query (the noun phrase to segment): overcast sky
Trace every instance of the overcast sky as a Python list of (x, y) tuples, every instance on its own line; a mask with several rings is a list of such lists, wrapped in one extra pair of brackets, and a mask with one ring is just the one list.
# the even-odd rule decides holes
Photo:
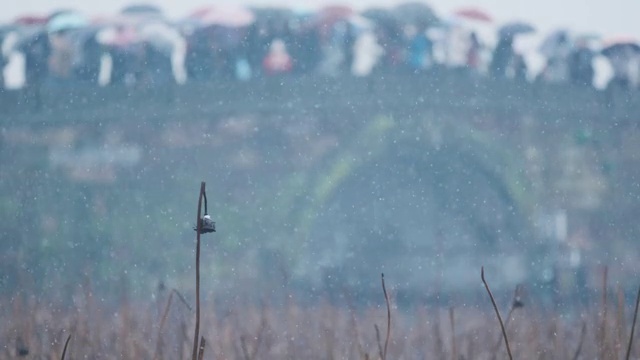
[[(498, 22), (513, 20), (527, 20), (543, 30), (565, 27), (582, 32), (593, 32), (608, 36), (624, 35), (640, 38), (640, 0), (431, 0), (427, 2), (440, 14), (447, 14), (461, 7), (473, 6), (491, 13)], [(133, 3), (147, 2), (143, 0), (18, 0), (1, 0), (5, 4), (0, 12), (0, 21), (8, 21), (20, 15), (29, 14), (45, 14), (55, 9), (64, 8), (74, 8), (91, 15), (102, 15), (117, 12), (121, 7)], [(156, 0), (149, 2), (160, 6), (172, 17), (180, 17), (199, 6), (217, 1), (189, 0)], [(304, 4), (319, 5), (325, 3), (348, 3), (360, 8), (372, 5), (391, 5), (402, 1), (396, 0), (354, 0), (350, 1), (328, 0), (305, 0)], [(249, 4), (301, 4), (303, 0), (280, 0), (276, 1), (254, 0)]]

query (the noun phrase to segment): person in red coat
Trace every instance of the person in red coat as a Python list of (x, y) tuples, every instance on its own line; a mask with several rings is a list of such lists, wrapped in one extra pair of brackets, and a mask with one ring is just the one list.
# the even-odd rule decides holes
[(292, 69), (292, 58), (288, 53), (284, 42), (280, 39), (275, 39), (270, 46), (269, 51), (263, 61), (263, 70), (266, 75), (275, 75), (289, 73)]

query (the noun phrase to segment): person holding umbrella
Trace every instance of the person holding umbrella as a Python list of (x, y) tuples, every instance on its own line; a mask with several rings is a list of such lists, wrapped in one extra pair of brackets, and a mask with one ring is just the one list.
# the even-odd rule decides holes
[(4, 69), (7, 64), (8, 64), (8, 60), (4, 50), (5, 38), (7, 37), (8, 31), (4, 31), (0, 27), (0, 92), (1, 94), (4, 90), (5, 86), (4, 73)]
[(613, 68), (614, 76), (609, 85), (610, 86), (619, 87), (625, 89), (631, 89), (633, 86), (633, 80), (635, 80), (632, 75), (637, 72), (640, 61), (640, 46), (637, 41), (631, 38), (616, 38), (605, 41), (605, 46), (601, 51), (602, 55), (608, 58)]
[(178, 31), (171, 26), (161, 21), (153, 21), (145, 24), (140, 27), (140, 39), (142, 43), (141, 63), (142, 67), (142, 77), (146, 85), (157, 88), (168, 88), (176, 84), (176, 79), (173, 70), (172, 58), (175, 51), (184, 41)]
[(498, 32), (499, 40), (494, 52), (490, 66), (490, 74), (495, 78), (505, 78), (512, 67), (517, 78), (518, 76), (523, 74), (523, 67), (524, 63), (522, 57), (517, 55), (513, 48), (514, 40), (517, 35), (530, 33), (535, 31), (534, 27), (526, 23), (520, 22), (513, 22), (502, 26)]
[(75, 51), (71, 38), (71, 32), (88, 26), (88, 20), (80, 14), (72, 11), (60, 11), (51, 17), (46, 26), (48, 32), (51, 47), (50, 64), (49, 64), (52, 77), (56, 80), (63, 81), (69, 80), (72, 74), (72, 70)]
[(256, 16), (254, 12), (242, 6), (229, 4), (225, 5), (218, 4), (202, 7), (193, 12), (184, 22), (193, 28), (190, 34), (186, 37), (187, 51), (185, 61), (187, 73), (190, 78), (208, 80), (214, 78), (232, 79), (236, 71), (237, 65), (241, 60), (248, 61), (249, 66), (254, 65), (251, 58), (247, 57), (247, 49), (248, 43), (253, 43), (256, 39)]
[(463, 7), (454, 11), (450, 20), (449, 32), (454, 28), (460, 28), (464, 31), (465, 65), (471, 74), (478, 73), (483, 67), (483, 54), (485, 48), (482, 34), (492, 30), (493, 17), (487, 12), (481, 9), (473, 7)]
[(263, 62), (263, 70), (265, 75), (270, 76), (275, 76), (289, 73), (292, 69), (293, 65), (291, 57), (287, 51), (285, 42), (281, 38), (276, 38), (272, 43), (269, 51)]
[(469, 42), (466, 57), (466, 64), (468, 68), (473, 73), (477, 73), (479, 69), (480, 65), (480, 54), (482, 47), (477, 35), (474, 31), (469, 36)]
[(45, 30), (39, 30), (19, 45), (18, 49), (23, 54), (25, 63), (25, 95), (28, 102), (31, 102), (34, 110), (39, 110), (42, 108), (41, 89), (43, 84), (49, 73), (49, 58), (51, 54), (51, 47), (48, 34)]
[(515, 55), (513, 47), (513, 42), (514, 38), (511, 34), (511, 36), (501, 36), (494, 50), (490, 66), (490, 72), (491, 76), (497, 79), (506, 77), (508, 65), (512, 62)]
[(573, 50), (573, 44), (570, 39), (568, 31), (564, 30), (557, 30), (549, 35), (543, 42), (539, 50), (546, 58), (546, 64), (542, 74), (542, 76), (546, 82), (555, 83), (565, 82), (569, 80), (570, 70), (569, 57)]
[(409, 27), (407, 56), (407, 60), (410, 70), (415, 73), (423, 71), (429, 68), (432, 64), (433, 52), (433, 44), (426, 34), (426, 28), (422, 27), (417, 28), (413, 27)]
[(595, 73), (593, 62), (595, 55), (594, 51), (588, 46), (586, 40), (578, 38), (576, 41), (576, 46), (569, 56), (569, 72), (571, 83), (582, 86), (592, 86)]

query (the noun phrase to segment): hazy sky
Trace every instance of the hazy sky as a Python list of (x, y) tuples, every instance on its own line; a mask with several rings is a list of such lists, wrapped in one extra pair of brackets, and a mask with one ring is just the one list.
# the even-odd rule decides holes
[[(609, 36), (619, 35), (640, 37), (640, 1), (636, 0), (431, 0), (427, 2), (440, 14), (445, 14), (464, 6), (478, 7), (492, 14), (498, 22), (518, 19), (527, 20), (542, 29), (553, 29), (559, 27), (566, 27), (583, 32), (594, 32)], [(19, 0), (1, 0), (5, 5), (0, 13), (0, 21), (8, 21), (19, 15), (34, 13), (46, 13), (54, 9), (65, 8), (74, 8), (89, 14), (99, 15), (113, 13), (125, 5), (133, 3), (147, 2), (143, 0)], [(307, 4), (313, 6), (325, 3), (349, 3), (356, 7), (365, 7), (371, 5), (391, 5), (402, 1), (396, 0), (354, 0), (350, 1), (330, 0), (309, 0), (305, 1), (285, 0), (272, 1), (264, 0), (252, 0), (249, 4)], [(199, 6), (217, 1), (189, 0), (156, 0), (149, 2), (161, 6), (171, 17), (180, 17)]]

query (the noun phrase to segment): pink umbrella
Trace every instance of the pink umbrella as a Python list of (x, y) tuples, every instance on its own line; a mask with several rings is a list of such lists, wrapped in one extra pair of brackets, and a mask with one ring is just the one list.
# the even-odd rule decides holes
[(188, 19), (202, 26), (211, 26), (215, 25), (225, 27), (244, 27), (252, 24), (255, 20), (255, 15), (249, 10), (241, 6), (227, 4), (225, 5), (219, 4), (201, 8), (195, 11)]
[(334, 23), (339, 21), (346, 20), (354, 14), (355, 12), (351, 7), (342, 5), (329, 5), (320, 9), (317, 14), (319, 22), (324, 23)]
[(14, 20), (14, 24), (19, 25), (45, 25), (48, 21), (48, 16), (29, 15), (25, 15), (19, 17)]
[(330, 5), (322, 8), (316, 13), (312, 22), (311, 23), (312, 25), (321, 29), (321, 35), (324, 39), (330, 32), (330, 31), (336, 23), (349, 21), (350, 17), (354, 16), (355, 12), (351, 7), (340, 5)]
[(476, 8), (463, 8), (458, 10), (454, 13), (456, 16), (472, 20), (486, 22), (492, 22), (492, 17), (485, 12)]

